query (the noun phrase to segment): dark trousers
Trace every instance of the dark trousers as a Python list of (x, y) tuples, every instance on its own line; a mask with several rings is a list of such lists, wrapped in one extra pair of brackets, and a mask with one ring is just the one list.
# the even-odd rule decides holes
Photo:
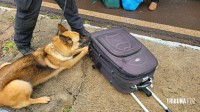
[(160, 1), (158, 0), (151, 0), (151, 2), (155, 2), (158, 3)]
[[(15, 1), (17, 8), (16, 16), (15, 21), (15, 31), (14, 40), (16, 44), (16, 45), (29, 46), (32, 38), (33, 31), (36, 25), (37, 20), (39, 13), (42, 1), (43, 0), (15, 0)], [(79, 16), (78, 13), (78, 9), (75, 0), (66, 0), (66, 5), (65, 10), (64, 9), (65, 1), (65, 0), (55, 0), (60, 7), (60, 8), (64, 10), (64, 11), (64, 15), (67, 20), (73, 31), (75, 31), (79, 32), (80, 30), (84, 30), (84, 28), (82, 20)]]

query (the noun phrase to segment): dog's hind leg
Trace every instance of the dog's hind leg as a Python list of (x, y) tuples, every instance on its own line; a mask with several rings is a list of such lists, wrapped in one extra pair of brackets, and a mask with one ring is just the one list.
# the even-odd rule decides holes
[(30, 99), (30, 104), (35, 104), (44, 103), (48, 103), (50, 101), (50, 97), (45, 96), (43, 97), (42, 97), (34, 99)]
[(6, 85), (4, 89), (0, 93), (0, 100), (3, 100), (3, 106), (8, 106), (14, 108), (20, 108), (25, 107), (32, 104), (43, 103), (47, 103), (51, 100), (50, 99), (49, 97), (43, 97), (34, 99), (30, 98), (30, 96), (32, 92), (32, 85), (31, 87), (30, 83), (20, 80), (15, 80)]

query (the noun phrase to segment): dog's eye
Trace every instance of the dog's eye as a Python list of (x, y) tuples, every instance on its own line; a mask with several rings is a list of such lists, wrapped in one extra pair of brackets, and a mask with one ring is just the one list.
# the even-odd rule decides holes
[(71, 38), (61, 35), (59, 35), (59, 37), (62, 41), (66, 42), (72, 39), (69, 39)]

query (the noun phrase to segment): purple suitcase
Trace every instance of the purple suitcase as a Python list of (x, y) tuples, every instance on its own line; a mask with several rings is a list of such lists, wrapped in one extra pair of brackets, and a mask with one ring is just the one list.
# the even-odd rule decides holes
[(134, 91), (139, 87), (141, 86), (141, 87), (150, 85), (150, 81), (153, 79), (153, 75), (158, 63), (156, 58), (155, 57), (146, 47), (130, 34), (124, 30), (120, 28), (110, 28), (112, 29), (103, 30), (98, 32), (92, 33), (91, 38), (91, 43), (89, 47), (89, 55), (90, 57), (94, 62), (95, 63), (93, 67), (99, 68), (102, 73), (111, 84), (119, 91), (123, 93), (130, 93)]
[(123, 93), (130, 93), (137, 103), (142, 107), (145, 112), (149, 112), (145, 106), (142, 103), (136, 96), (134, 93), (136, 90), (140, 90), (144, 92), (147, 96), (153, 96), (158, 103), (163, 107), (166, 112), (171, 112), (171, 111), (153, 92), (148, 88), (152, 83), (153, 76), (158, 63), (157, 59), (155, 57), (146, 47), (130, 34), (124, 30), (120, 28), (112, 28), (108, 29), (92, 33), (91, 36), (91, 42), (89, 46), (89, 55), (90, 59), (94, 62), (93, 68), (98, 68), (110, 83), (119, 91)]

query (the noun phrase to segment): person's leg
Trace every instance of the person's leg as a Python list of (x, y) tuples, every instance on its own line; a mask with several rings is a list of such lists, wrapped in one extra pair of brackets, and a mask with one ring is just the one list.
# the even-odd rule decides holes
[(76, 3), (76, 1), (74, 0), (55, 0), (62, 10), (64, 10), (64, 15), (68, 22), (72, 30), (78, 32), (81, 36), (86, 37), (90, 37), (90, 33), (87, 32), (84, 27), (83, 24), (82, 20), (78, 13), (78, 9)]
[(158, 3), (160, 1), (158, 0), (151, 0), (151, 2), (155, 2)]
[(31, 47), (30, 48), (31, 42), (33, 31), (35, 27), (39, 13), (42, 1), (43, 0), (15, 0), (16, 6), (17, 6), (17, 10), (15, 20), (15, 25), (14, 29), (15, 29), (14, 41), (19, 51), (24, 55), (25, 55), (33, 51)]
[(157, 9), (157, 5), (159, 1), (160, 0), (151, 0), (151, 2), (149, 6), (149, 10), (153, 11)]

